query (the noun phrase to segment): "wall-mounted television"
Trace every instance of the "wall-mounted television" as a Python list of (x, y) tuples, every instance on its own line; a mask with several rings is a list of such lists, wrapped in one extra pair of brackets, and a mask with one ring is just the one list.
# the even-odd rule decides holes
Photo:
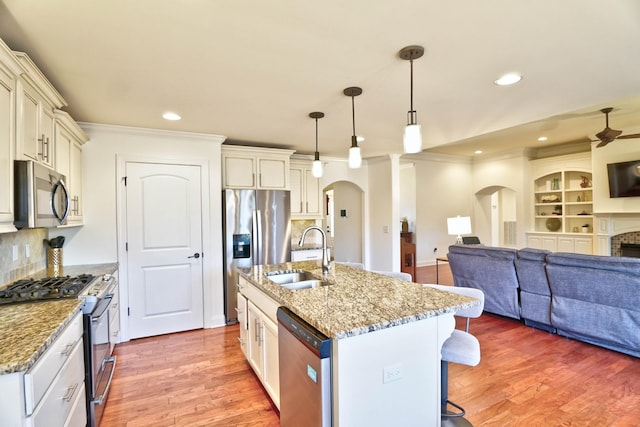
[(639, 160), (607, 164), (610, 198), (630, 197), (640, 197), (640, 160)]

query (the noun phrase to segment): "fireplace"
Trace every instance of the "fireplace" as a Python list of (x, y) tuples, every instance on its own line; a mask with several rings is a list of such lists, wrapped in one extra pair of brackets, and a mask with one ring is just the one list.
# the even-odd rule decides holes
[(625, 243), (621, 243), (620, 246), (620, 256), (640, 258), (640, 244)]
[(635, 257), (640, 258), (640, 231), (633, 231), (620, 234), (611, 237), (611, 256), (618, 256)]

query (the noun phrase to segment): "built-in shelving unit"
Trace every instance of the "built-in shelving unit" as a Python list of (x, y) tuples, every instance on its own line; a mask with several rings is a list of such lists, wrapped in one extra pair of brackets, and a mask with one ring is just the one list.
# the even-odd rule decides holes
[(584, 253), (591, 254), (593, 250), (593, 233), (594, 229), (592, 175), (589, 152), (582, 154), (535, 160), (531, 161), (533, 182), (533, 230), (527, 233), (527, 246), (554, 251)]
[(534, 192), (535, 198), (534, 204), (535, 208), (535, 231), (548, 232), (581, 233), (593, 233), (593, 198), (591, 184), (591, 173), (584, 171), (562, 171), (543, 176), (536, 180)]

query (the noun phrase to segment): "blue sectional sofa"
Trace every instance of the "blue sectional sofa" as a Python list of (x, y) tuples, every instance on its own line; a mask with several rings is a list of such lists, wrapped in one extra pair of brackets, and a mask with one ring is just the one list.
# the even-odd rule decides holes
[(527, 325), (634, 356), (640, 358), (640, 259), (550, 252), (527, 248), (519, 250), (495, 247), (454, 245), (450, 247), (448, 257), (456, 286), (467, 286), (481, 289), (485, 294), (485, 311), (522, 320)]
[(518, 280), (514, 264), (516, 253), (516, 249), (469, 245), (455, 245), (449, 247), (449, 252), (447, 256), (453, 275), (456, 286), (469, 287), (482, 290), (485, 295), (485, 311), (513, 318), (521, 319), (518, 291)]

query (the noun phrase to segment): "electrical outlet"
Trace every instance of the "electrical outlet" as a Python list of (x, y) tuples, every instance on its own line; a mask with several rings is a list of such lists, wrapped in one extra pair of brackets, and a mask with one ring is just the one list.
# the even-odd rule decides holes
[(402, 364), (396, 364), (394, 365), (387, 366), (383, 368), (383, 384), (394, 382), (403, 379)]
[(387, 234), (388, 232), (389, 234), (389, 227), (387, 226), (383, 226), (383, 233)]
[(18, 251), (18, 247), (17, 245), (13, 245), (12, 248), (12, 261), (17, 261), (18, 259), (19, 254)]
[(30, 246), (27, 242), (27, 244), (25, 244), (25, 258), (30, 258)]

